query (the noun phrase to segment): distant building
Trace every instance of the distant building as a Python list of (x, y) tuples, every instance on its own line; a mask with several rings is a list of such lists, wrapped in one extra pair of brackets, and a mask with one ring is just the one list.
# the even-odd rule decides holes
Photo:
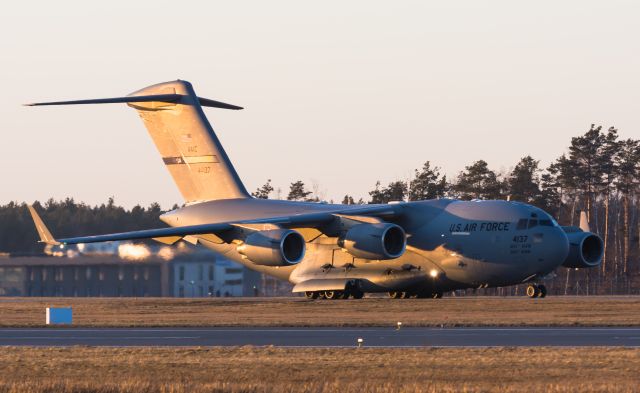
[(125, 259), (114, 255), (78, 255), (71, 257), (35, 256), (0, 256), (0, 296), (16, 296), (115, 297), (195, 297), (218, 296), (255, 296), (259, 291), (260, 275), (224, 258), (217, 254), (206, 251), (199, 251), (179, 254), (168, 260), (155, 255), (147, 256), (142, 260)]
[(184, 258), (171, 261), (169, 265), (170, 275), (174, 278), (170, 280), (172, 286), (171, 291), (173, 297), (199, 297), (210, 296), (214, 297), (245, 296), (257, 296), (260, 277), (257, 273), (226, 259), (218, 258), (213, 261), (195, 261)]

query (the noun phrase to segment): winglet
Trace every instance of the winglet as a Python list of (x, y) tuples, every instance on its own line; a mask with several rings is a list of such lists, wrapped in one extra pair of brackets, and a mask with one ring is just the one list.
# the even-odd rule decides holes
[(40, 217), (32, 206), (28, 205), (29, 210), (35, 225), (38, 233), (40, 237), (40, 242), (45, 243), (51, 245), (60, 245), (61, 243), (55, 240), (50, 232)]
[(580, 216), (580, 222), (579, 227), (582, 231), (586, 232), (590, 232), (590, 227), (588, 222), (586, 213), (585, 211), (581, 211)]

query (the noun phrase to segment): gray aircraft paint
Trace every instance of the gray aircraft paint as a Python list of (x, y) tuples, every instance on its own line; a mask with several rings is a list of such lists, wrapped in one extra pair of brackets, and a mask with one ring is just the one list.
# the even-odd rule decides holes
[[(152, 238), (168, 243), (183, 239), (208, 247), (250, 268), (296, 284), (294, 291), (341, 290), (348, 283), (356, 283), (365, 292), (403, 291), (416, 292), (424, 291), (441, 292), (464, 288), (507, 286), (540, 279), (565, 262), (569, 253), (569, 241), (566, 233), (547, 213), (533, 206), (522, 203), (505, 201), (461, 201), (446, 199), (378, 205), (340, 205), (250, 198), (202, 110), (202, 105), (231, 109), (242, 109), (235, 106), (197, 97), (190, 84), (181, 80), (153, 85), (122, 98), (34, 104), (45, 105), (124, 102), (138, 111), (176, 184), (185, 198), (185, 206), (162, 215), (160, 219), (174, 228), (67, 239), (53, 240), (33, 210), (42, 240), (49, 243), (74, 243), (129, 239)], [(406, 234), (406, 251), (398, 259), (374, 260), (357, 258), (339, 246), (336, 228), (354, 221), (389, 222), (401, 226)], [(259, 266), (237, 252), (238, 244), (246, 233), (274, 228), (287, 228), (299, 231), (306, 240), (306, 252), (302, 261), (290, 266)], [(528, 219), (546, 223), (527, 228)], [(520, 220), (525, 220), (525, 228), (517, 227)]]

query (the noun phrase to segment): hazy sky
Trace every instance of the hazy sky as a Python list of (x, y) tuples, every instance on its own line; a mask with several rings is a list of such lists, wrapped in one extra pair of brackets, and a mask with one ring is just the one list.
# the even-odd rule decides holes
[(452, 176), (476, 159), (485, 159), (493, 169), (507, 171), (523, 155), (532, 154), (545, 166), (565, 151), (571, 137), (586, 131), (591, 123), (617, 126), (623, 138), (640, 138), (640, 4), (636, 1), (327, 1), (317, 2), (293, 1), (107, 1), (10, 2), (0, 16), (0, 133), (0, 166), (1, 170), (0, 203), (70, 196), (92, 204), (104, 202), (110, 196), (126, 206), (159, 201), (164, 208), (182, 200), (135, 111), (123, 105), (34, 108), (21, 107), (20, 103), (44, 100), (122, 96), (147, 85), (178, 78), (191, 81), (199, 95), (243, 106), (245, 111), (205, 110), (247, 188), (252, 191), (269, 178), (286, 193), (290, 182), (298, 179), (319, 184), (326, 198), (340, 200), (345, 193), (364, 198), (378, 179), (384, 183), (405, 178), (427, 159)]

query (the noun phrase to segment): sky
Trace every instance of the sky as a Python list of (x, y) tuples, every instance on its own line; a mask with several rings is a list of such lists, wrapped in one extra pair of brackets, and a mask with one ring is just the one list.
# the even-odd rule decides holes
[(633, 1), (372, 1), (127, 1), (62, 1), (48, 2), (21, 1), (5, 6), (0, 17), (0, 134), (0, 203), (70, 197), (93, 205), (105, 202), (110, 196), (126, 207), (158, 201), (165, 209), (182, 200), (136, 112), (122, 104), (37, 108), (20, 106), (26, 102), (120, 96), (158, 82), (179, 79), (191, 81), (198, 95), (246, 107), (241, 111), (206, 109), (207, 115), (249, 192), (270, 179), (286, 195), (289, 183), (299, 179), (316, 188), (324, 199), (340, 201), (345, 194), (366, 198), (378, 179), (384, 184), (406, 179), (427, 160), (452, 177), (476, 160), (484, 158), (495, 171), (506, 172), (524, 155), (532, 155), (546, 166), (566, 151), (571, 138), (587, 131), (591, 123), (617, 127), (622, 138), (640, 138), (640, 3)]

